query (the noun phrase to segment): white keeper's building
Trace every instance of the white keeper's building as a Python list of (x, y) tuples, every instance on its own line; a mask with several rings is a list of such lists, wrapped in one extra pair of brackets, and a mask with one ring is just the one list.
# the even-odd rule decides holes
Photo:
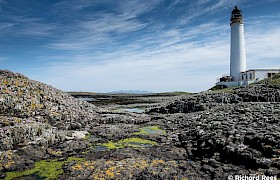
[(244, 29), (244, 22), (242, 14), (242, 11), (240, 10), (235, 6), (235, 8), (232, 12), (230, 21), (231, 31), (231, 37), (230, 60), (230, 75), (226, 75), (218, 79), (216, 85), (224, 86), (229, 87), (247, 85), (251, 83), (257, 82), (266, 78), (268, 78), (274, 75), (275, 74), (280, 72), (280, 69), (256, 69), (246, 70), (246, 57), (245, 52)]

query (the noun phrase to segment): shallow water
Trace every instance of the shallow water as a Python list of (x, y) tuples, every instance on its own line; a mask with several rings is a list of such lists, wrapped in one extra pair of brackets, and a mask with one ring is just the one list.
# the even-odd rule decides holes
[(79, 97), (81, 98), (76, 98), (83, 101), (97, 101), (97, 99), (88, 97)]
[(129, 142), (126, 144), (133, 146), (144, 147), (148, 147), (153, 146), (151, 144), (147, 143), (131, 142)]
[(108, 150), (110, 149), (105, 146), (100, 145), (98, 146), (94, 146), (94, 151), (101, 151)]
[(142, 113), (146, 110), (145, 109), (137, 108), (126, 108), (122, 109), (119, 110), (121, 110), (134, 113)]
[(154, 126), (146, 126), (148, 127), (144, 127), (140, 128), (140, 132), (136, 132), (133, 134), (166, 134), (166, 131), (159, 128), (160, 127)]
[(145, 128), (143, 128), (144, 132), (146, 132), (148, 134), (155, 134), (162, 133), (162, 130), (158, 129), (154, 129), (156, 130), (152, 129), (143, 127)]

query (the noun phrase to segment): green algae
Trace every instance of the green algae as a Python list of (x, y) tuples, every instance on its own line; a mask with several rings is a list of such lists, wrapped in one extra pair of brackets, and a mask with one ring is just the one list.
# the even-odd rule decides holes
[(157, 144), (157, 142), (149, 140), (147, 140), (139, 138), (130, 138), (126, 139), (119, 141), (121, 144), (124, 144), (124, 146), (137, 147), (135, 148), (141, 147), (145, 147), (152, 146)]
[(140, 127), (140, 132), (136, 132), (132, 134), (135, 134), (147, 135), (152, 134), (166, 134), (166, 131), (161, 129), (157, 126), (149, 126), (141, 128)]
[(109, 141), (108, 143), (103, 143), (99, 146), (103, 146), (106, 147), (108, 149), (112, 149), (123, 148), (122, 144), (121, 144), (118, 142)]
[(35, 167), (32, 169), (27, 170), (19, 172), (8, 172), (7, 171), (5, 180), (12, 180), (12, 179), (24, 176), (34, 176), (34, 175), (40, 179), (46, 179), (48, 180), (53, 179), (57, 179), (59, 175), (60, 175), (63, 173), (62, 166), (64, 163), (74, 161), (79, 162), (84, 160), (83, 158), (71, 157), (70, 157), (65, 161), (59, 161), (55, 159), (53, 160), (43, 160), (36, 162), (35, 163)]
[(147, 140), (139, 138), (128, 138), (116, 142), (110, 141), (108, 143), (104, 143), (96, 145), (94, 148), (94, 149), (98, 151), (99, 150), (106, 150), (123, 148), (128, 147), (140, 148), (152, 146), (157, 144), (157, 142), (149, 140)]

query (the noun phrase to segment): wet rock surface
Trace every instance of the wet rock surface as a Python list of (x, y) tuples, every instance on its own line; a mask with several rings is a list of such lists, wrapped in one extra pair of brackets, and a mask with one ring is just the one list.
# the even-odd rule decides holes
[[(133, 101), (125, 102), (121, 100), (122, 95), (111, 104), (107, 102), (94, 105), (80, 100), (50, 86), (29, 79), (21, 74), (0, 70), (0, 178), (9, 179), (140, 179), (226, 179), (230, 175), (264, 175), (274, 177), (280, 177), (280, 90), (278, 85), (270, 86), (266, 80), (262, 83), (221, 92), (204, 92), (195, 94), (179, 95), (151, 95), (133, 96)], [(122, 108), (146, 108), (144, 113), (123, 112)], [(127, 99), (132, 98), (130, 94)]]

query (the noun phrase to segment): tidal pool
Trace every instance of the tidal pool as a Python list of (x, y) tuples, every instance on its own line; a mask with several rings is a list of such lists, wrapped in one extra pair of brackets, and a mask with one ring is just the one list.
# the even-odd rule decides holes
[(93, 147), (94, 151), (101, 151), (108, 150), (110, 149), (106, 146), (98, 145)]
[(97, 101), (97, 99), (88, 97), (78, 97), (80, 98), (76, 98), (80, 100), (89, 102), (90, 101)]
[(166, 134), (166, 131), (161, 129), (157, 126), (148, 126), (140, 128), (140, 132), (136, 132), (133, 134), (142, 134), (146, 135), (151, 134)]
[(135, 113), (142, 113), (146, 110), (145, 109), (139, 108), (123, 108), (119, 110)]

